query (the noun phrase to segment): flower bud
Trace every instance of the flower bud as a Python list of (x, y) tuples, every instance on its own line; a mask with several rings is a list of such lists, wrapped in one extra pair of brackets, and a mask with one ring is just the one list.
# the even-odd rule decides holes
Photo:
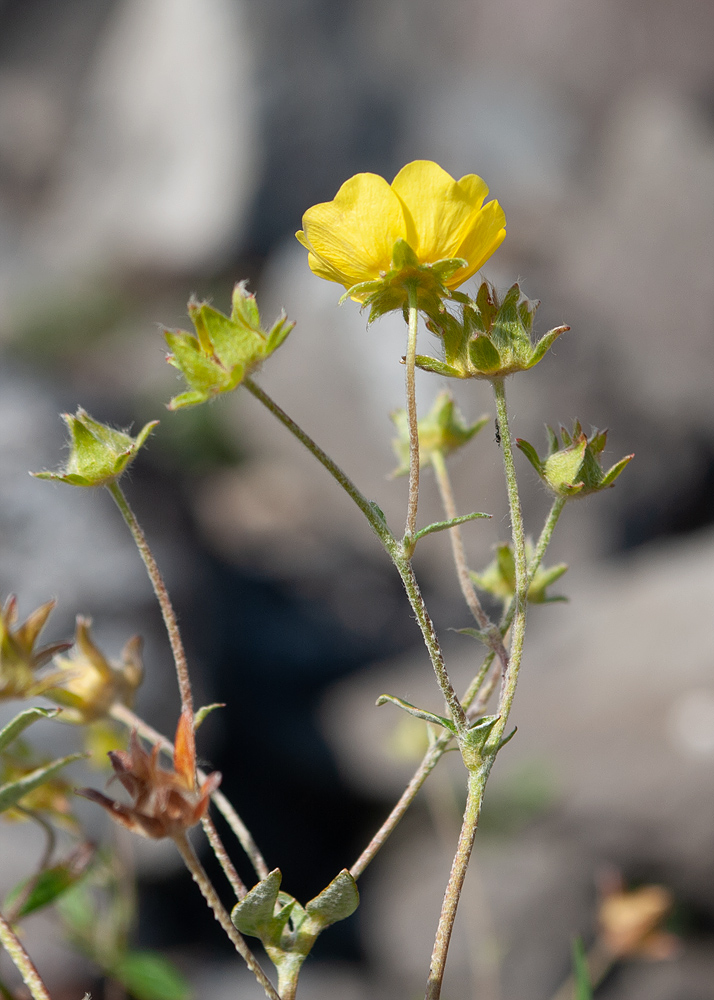
[[(512, 544), (506, 543), (497, 545), (495, 558), (482, 573), (471, 572), (470, 577), (477, 588), (488, 593), (507, 605), (514, 597), (516, 579), (515, 562)], [(528, 589), (528, 604), (561, 602), (568, 599), (562, 596), (550, 596), (546, 594), (547, 587), (561, 577), (568, 569), (567, 564), (559, 564), (549, 567), (539, 566)], [(532, 542), (526, 541), (526, 556), (527, 564), (531, 561), (533, 554)]]
[(602, 467), (599, 459), (606, 445), (607, 432), (594, 429), (589, 438), (583, 431), (580, 422), (575, 421), (572, 434), (561, 426), (561, 446), (555, 432), (547, 426), (549, 443), (547, 455), (541, 459), (532, 445), (521, 439), (516, 440), (517, 445), (552, 492), (559, 496), (569, 498), (586, 496), (612, 486), (634, 455), (627, 455), (605, 472)]
[(134, 439), (127, 432), (114, 429), (91, 418), (80, 406), (75, 415), (67, 414), (62, 415), (70, 433), (70, 454), (64, 469), (53, 472), (45, 471), (31, 474), (37, 478), (55, 480), (77, 486), (92, 487), (107, 485), (118, 478), (132, 462), (158, 421), (147, 423)]
[[(461, 447), (474, 437), (490, 419), (487, 414), (471, 425), (466, 423), (449, 392), (445, 391), (438, 395), (429, 413), (418, 421), (419, 449), (421, 468), (431, 464), (433, 455), (438, 452), (444, 456)], [(391, 418), (395, 425), (397, 434), (392, 443), (399, 465), (393, 472), (394, 476), (406, 475), (409, 471), (409, 458), (410, 450), (408, 421), (406, 411), (402, 409), (392, 412)]]

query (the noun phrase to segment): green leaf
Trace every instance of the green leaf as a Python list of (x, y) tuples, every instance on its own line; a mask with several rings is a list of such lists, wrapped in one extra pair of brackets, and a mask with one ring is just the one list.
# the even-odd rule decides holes
[(449, 520), (433, 523), (424, 528), (419, 530), (415, 535), (415, 540), (432, 533), (446, 530), (451, 528), (478, 518), (491, 518), (492, 515), (480, 512), (474, 512), (468, 515), (458, 516)]
[(76, 753), (54, 761), (48, 765), (34, 770), (21, 778), (0, 786), (0, 813), (14, 806), (27, 794), (53, 777), (60, 770), (69, 764), (79, 759), (85, 758), (86, 754)]
[(0, 751), (4, 750), (14, 739), (30, 725), (37, 720), (41, 718), (54, 718), (62, 711), (58, 708), (50, 709), (35, 707), (22, 712), (18, 715), (0, 731)]
[(445, 728), (456, 735), (456, 729), (454, 723), (449, 719), (419, 708), (404, 700), (392, 695), (384, 694), (378, 697), (375, 705), (380, 706), (387, 703), (391, 703), (402, 709), (415, 717), (425, 721)]
[(234, 907), (231, 913), (231, 919), (234, 925), (241, 933), (261, 938), (269, 928), (274, 918), (274, 914), (282, 879), (281, 870), (276, 868), (269, 875), (254, 886), (240, 903)]
[(112, 977), (118, 980), (136, 1000), (187, 1000), (191, 995), (191, 989), (187, 981), (174, 965), (156, 951), (130, 951), (119, 960), (110, 970)]
[(225, 703), (213, 703), (208, 705), (203, 706), (196, 711), (194, 717), (194, 731), (198, 730), (205, 718), (215, 710), (221, 708), (226, 707)]
[(34, 883), (31, 891), (17, 913), (18, 920), (53, 903), (84, 876), (94, 856), (95, 850), (92, 844), (87, 843), (80, 846), (67, 861), (44, 870), (36, 877), (22, 882), (9, 893), (4, 903), (4, 908), (9, 908), (25, 889), (28, 883)]
[(575, 1000), (592, 1000), (593, 993), (587, 959), (582, 939), (576, 938), (573, 943), (573, 957), (575, 988)]
[(359, 894), (355, 880), (348, 870), (343, 869), (320, 894), (308, 902), (305, 907), (308, 917), (322, 929), (341, 920), (345, 919), (355, 912), (359, 904)]

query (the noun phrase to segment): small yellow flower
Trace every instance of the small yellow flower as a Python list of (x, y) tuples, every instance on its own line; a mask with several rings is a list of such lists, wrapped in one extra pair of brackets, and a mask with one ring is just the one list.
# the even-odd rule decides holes
[(391, 185), (378, 175), (367, 173), (357, 174), (343, 184), (332, 201), (313, 206), (303, 215), (303, 229), (295, 235), (309, 252), (308, 264), (316, 275), (343, 285), (355, 300), (363, 303), (374, 292), (371, 288), (357, 289), (353, 286), (380, 281), (394, 269), (395, 243), (405, 241), (422, 267), (448, 261), (455, 262), (440, 279), (447, 290), (455, 289), (480, 269), (505, 238), (505, 214), (496, 200), (483, 204), (489, 189), (480, 177), (470, 173), (457, 181), (433, 161), (419, 160), (408, 164), (398, 173)]

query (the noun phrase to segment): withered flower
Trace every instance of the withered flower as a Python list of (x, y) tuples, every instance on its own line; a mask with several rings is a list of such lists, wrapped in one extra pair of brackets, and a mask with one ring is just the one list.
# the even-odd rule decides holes
[(195, 738), (192, 714), (185, 710), (181, 715), (176, 732), (172, 770), (165, 770), (159, 763), (160, 746), (155, 745), (149, 753), (143, 748), (136, 731), (132, 732), (128, 751), (111, 751), (109, 755), (115, 775), (134, 800), (132, 806), (120, 803), (93, 789), (81, 789), (77, 793), (104, 807), (115, 820), (134, 832), (152, 838), (172, 837), (177, 839), (202, 819), (206, 812), (210, 796), (220, 783), (221, 775), (217, 772), (210, 773), (199, 787), (196, 778)]
[(54, 655), (67, 649), (72, 645), (68, 642), (56, 643), (39, 649), (35, 648), (40, 634), (56, 602), (52, 599), (35, 610), (22, 625), (18, 625), (17, 598), (11, 594), (0, 612), (0, 700), (34, 697), (42, 693), (57, 680), (54, 674), (41, 680), (37, 679), (35, 672), (50, 660)]
[(141, 659), (141, 639), (136, 635), (126, 643), (121, 655), (121, 662), (114, 664), (109, 662), (93, 641), (90, 633), (91, 619), (79, 615), (76, 620), (76, 633), (74, 646), (68, 657), (57, 657), (54, 662), (59, 671), (54, 676), (55, 684), (44, 692), (45, 696), (66, 708), (60, 717), (65, 721), (80, 724), (86, 724), (106, 717), (114, 704), (119, 703), (131, 707), (135, 692), (142, 680), (143, 670)]

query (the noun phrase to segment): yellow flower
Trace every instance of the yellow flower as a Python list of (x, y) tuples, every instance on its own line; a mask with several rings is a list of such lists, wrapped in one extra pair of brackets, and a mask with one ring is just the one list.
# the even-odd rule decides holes
[(440, 262), (453, 261), (454, 265), (441, 271), (440, 281), (447, 291), (455, 289), (480, 269), (505, 238), (505, 214), (496, 200), (483, 204), (489, 189), (480, 177), (470, 174), (456, 181), (433, 161), (419, 160), (405, 165), (390, 185), (380, 176), (369, 173), (357, 174), (343, 184), (332, 201), (313, 206), (303, 215), (303, 229), (295, 235), (309, 252), (308, 264), (316, 275), (343, 285), (355, 301), (364, 302), (374, 293), (374, 288), (354, 288), (367, 283), (379, 282), (394, 270), (395, 243), (407, 242), (420, 268), (432, 266)]

